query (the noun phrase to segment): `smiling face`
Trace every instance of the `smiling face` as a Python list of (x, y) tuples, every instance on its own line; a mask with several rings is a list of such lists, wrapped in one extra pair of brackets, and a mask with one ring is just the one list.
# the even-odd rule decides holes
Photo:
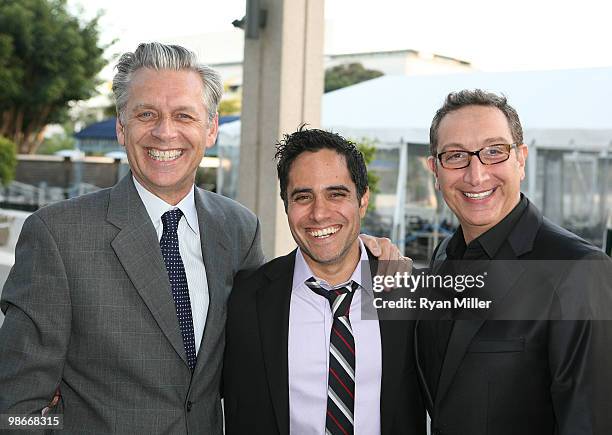
[[(494, 226), (510, 213), (520, 200), (520, 183), (525, 175), (525, 161), (527, 157), (527, 147), (523, 145), (517, 149), (512, 151), (507, 161), (493, 165), (483, 165), (476, 156), (472, 156), (470, 164), (466, 169), (444, 169), (436, 158), (430, 157), (428, 161), (429, 168), (436, 176), (436, 181), (447, 204), (459, 219), (464, 235), (466, 244)], [(439, 124), (437, 153), (452, 150), (462, 150), (475, 151), (489, 145), (500, 144), (510, 144), (514, 142), (507, 119), (500, 110), (494, 107), (473, 105), (461, 108), (446, 115)]]
[(214, 145), (217, 133), (218, 121), (216, 116), (212, 121), (208, 122), (208, 113), (203, 100), (203, 85), (200, 77), (196, 72), (188, 70), (157, 70), (142, 68), (134, 72), (129, 91), (129, 97), (125, 110), (124, 125), (117, 121), (116, 130), (119, 143), (125, 147), (133, 175), (145, 188), (170, 204), (176, 205), (190, 190), (195, 178), (195, 173), (203, 157), (205, 149)]
[(367, 208), (369, 195), (368, 190), (362, 197), (360, 202), (357, 198), (356, 187), (350, 176), (345, 157), (330, 149), (322, 149), (316, 152), (303, 152), (293, 162), (289, 171), (287, 190), (287, 211), (289, 226), (295, 240), (302, 252), (313, 273), (331, 283), (342, 282), (350, 277), (359, 259), (359, 243), (357, 239), (360, 229), (360, 220), (365, 214)]

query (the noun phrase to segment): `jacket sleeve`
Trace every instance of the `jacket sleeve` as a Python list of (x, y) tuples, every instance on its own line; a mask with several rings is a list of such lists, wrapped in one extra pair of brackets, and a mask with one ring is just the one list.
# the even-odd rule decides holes
[(70, 336), (71, 306), (68, 282), (63, 262), (56, 243), (48, 227), (37, 214), (33, 214), (25, 221), (16, 249), (15, 263), (3, 288), (0, 306), (6, 317), (0, 331), (0, 413), (23, 414), (40, 413), (43, 408), (49, 405), (60, 382)]
[(549, 361), (551, 377), (551, 393), (555, 415), (559, 426), (559, 434), (564, 435), (612, 433), (612, 415), (610, 411), (612, 404), (609, 394), (612, 389), (612, 358), (610, 354), (612, 347), (612, 304), (609, 299), (612, 294), (612, 261), (597, 255), (574, 261), (566, 267), (569, 271), (564, 277), (558, 293), (561, 309), (561, 320), (550, 321), (549, 336)]

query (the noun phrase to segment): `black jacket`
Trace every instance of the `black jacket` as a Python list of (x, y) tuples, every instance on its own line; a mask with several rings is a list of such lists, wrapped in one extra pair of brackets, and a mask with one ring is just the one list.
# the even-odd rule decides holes
[[(289, 434), (288, 345), (289, 310), (296, 250), (289, 255), (272, 260), (251, 274), (243, 273), (237, 276), (229, 301), (226, 331), (226, 345), (223, 378), (226, 434), (268, 434)], [(415, 366), (413, 339), (414, 321), (380, 321), (382, 351), (381, 414), (381, 433), (385, 435), (422, 435), (426, 433), (424, 408), (421, 400)], [(376, 262), (371, 259), (370, 264), (375, 270)]]
[[(612, 319), (609, 288), (603, 290), (601, 282), (589, 289), (584, 271), (587, 260), (594, 260), (607, 277), (607, 286), (612, 279), (612, 261), (596, 248), (578, 237), (545, 219), (530, 202), (526, 209), (493, 259), (483, 266), (494, 283), (472, 294), (494, 302), (490, 310), (470, 310), (454, 314), (455, 321), (444, 357), (440, 360), (432, 345), (436, 332), (436, 320), (419, 320), (415, 329), (415, 349), (420, 380), (429, 413), (432, 417), (432, 435), (551, 435), (612, 434), (612, 426), (609, 415), (612, 404), (610, 400), (612, 364), (611, 352), (612, 346), (611, 322), (591, 320), (606, 317)], [(432, 378), (427, 376), (428, 369), (442, 363), (436, 391), (432, 391)], [(434, 264), (432, 273), (442, 270), (447, 261), (442, 252)], [(601, 296), (595, 304), (594, 298), (599, 291)], [(599, 310), (595, 316), (588, 309)]]

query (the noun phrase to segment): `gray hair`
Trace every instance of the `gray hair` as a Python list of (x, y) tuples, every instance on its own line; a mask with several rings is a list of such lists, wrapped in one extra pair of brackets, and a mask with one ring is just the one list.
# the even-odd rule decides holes
[(430, 129), (430, 152), (432, 156), (436, 157), (438, 142), (438, 132), (439, 126), (444, 116), (452, 112), (471, 105), (494, 107), (499, 109), (505, 116), (508, 122), (513, 141), (518, 144), (523, 144), (523, 132), (519, 117), (515, 109), (507, 103), (507, 98), (503, 95), (499, 95), (479, 89), (470, 90), (467, 89), (456, 92), (452, 92), (447, 96), (443, 105), (436, 113), (432, 121)]
[(125, 110), (129, 96), (129, 87), (134, 72), (141, 68), (176, 70), (191, 70), (199, 74), (203, 84), (203, 97), (205, 106), (208, 112), (208, 118), (211, 122), (216, 115), (219, 102), (223, 92), (223, 84), (220, 74), (213, 69), (198, 62), (195, 53), (183, 47), (176, 45), (168, 45), (156, 42), (141, 43), (133, 53), (129, 52), (122, 55), (116, 66), (117, 72), (113, 79), (112, 90), (115, 97), (116, 109), (119, 120), (123, 123), (125, 119)]

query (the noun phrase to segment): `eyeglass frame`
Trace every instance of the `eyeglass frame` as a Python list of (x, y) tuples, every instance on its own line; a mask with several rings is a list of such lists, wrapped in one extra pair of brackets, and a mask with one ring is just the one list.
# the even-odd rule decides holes
[[(486, 146), (480, 149), (475, 151), (459, 150), (448, 150), (437, 154), (436, 156), (442, 168), (447, 169), (453, 170), (464, 169), (470, 166), (472, 160), (472, 156), (476, 156), (481, 164), (488, 166), (499, 164), (509, 160), (512, 149), (518, 150), (523, 144), (514, 143), (510, 144), (494, 144)], [(501, 145), (508, 147), (507, 158), (498, 162), (492, 163), (487, 163), (483, 162), (480, 156), (480, 152), (481, 152), (485, 149), (496, 146), (500, 146)], [(450, 168), (443, 165), (442, 158), (443, 155), (452, 152), (462, 152), (467, 153), (469, 157), (467, 165), (465, 166), (454, 168)]]

